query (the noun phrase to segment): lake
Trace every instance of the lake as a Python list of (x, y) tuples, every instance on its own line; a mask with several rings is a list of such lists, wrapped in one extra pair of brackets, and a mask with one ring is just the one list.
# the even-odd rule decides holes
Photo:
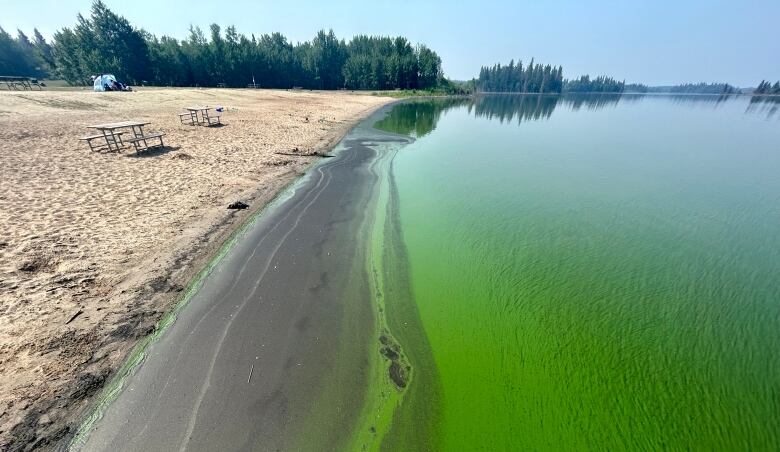
[(378, 129), (415, 138), (410, 144), (394, 144), (384, 192), (379, 198), (374, 248), (383, 258), (373, 260), (384, 290), (380, 304), (381, 330), (400, 344), (411, 381), (400, 396), (394, 396), (371, 429), (383, 438), (385, 450), (535, 450), (630, 449), (777, 450), (780, 446), (780, 121), (776, 103), (742, 97), (692, 96), (551, 96), (490, 95), (469, 99), (421, 100), (398, 104), (375, 124)]

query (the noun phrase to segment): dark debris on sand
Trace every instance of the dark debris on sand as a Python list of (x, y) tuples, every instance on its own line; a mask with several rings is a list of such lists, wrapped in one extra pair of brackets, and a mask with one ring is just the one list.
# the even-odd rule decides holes
[(232, 203), (228, 206), (228, 209), (235, 210), (241, 210), (245, 209), (249, 207), (249, 205), (241, 201), (237, 201)]

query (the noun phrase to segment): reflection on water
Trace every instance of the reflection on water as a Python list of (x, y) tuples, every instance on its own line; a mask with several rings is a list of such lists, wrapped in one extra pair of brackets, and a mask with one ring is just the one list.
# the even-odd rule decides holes
[(462, 98), (441, 98), (432, 100), (428, 99), (416, 99), (396, 105), (388, 115), (374, 125), (378, 129), (415, 137), (419, 138), (433, 131), (442, 113), (452, 108), (467, 104), (470, 99)]
[[(773, 118), (780, 107), (780, 96), (752, 96), (745, 112), (749, 114), (761, 114), (765, 115), (767, 119)], [(780, 119), (780, 115), (777, 115), (778, 119)]]
[[(677, 104), (694, 104), (707, 108), (718, 108), (724, 104), (742, 98), (737, 95), (664, 95), (618, 94), (533, 95), (511, 94), (483, 94), (466, 98), (413, 99), (398, 105), (382, 120), (374, 126), (379, 129), (403, 134), (419, 138), (433, 131), (443, 112), (454, 108), (465, 107), (469, 113), (478, 118), (484, 118), (505, 123), (545, 120), (549, 119), (557, 107), (577, 111), (583, 109), (591, 111), (615, 107), (622, 103), (637, 103), (649, 98), (663, 97)], [(764, 115), (768, 118), (774, 117), (780, 107), (780, 96), (752, 96), (745, 113)]]
[(664, 97), (677, 104), (695, 104), (705, 106), (711, 106), (716, 107), (731, 100), (738, 98), (738, 95), (689, 95), (676, 94), (672, 95), (665, 95)]
[(533, 120), (548, 119), (551, 115), (560, 99), (560, 96), (537, 95), (532, 96), (500, 95), (493, 96), (479, 96), (472, 99), (468, 106), (468, 111), (474, 113), (475, 117), (483, 117), (489, 119), (496, 119), (502, 122), (512, 122), (514, 118), (517, 118), (518, 123), (527, 120)]

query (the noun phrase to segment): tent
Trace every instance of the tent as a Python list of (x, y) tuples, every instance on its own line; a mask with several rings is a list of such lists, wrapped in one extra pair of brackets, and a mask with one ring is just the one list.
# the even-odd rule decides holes
[(95, 77), (93, 83), (94, 91), (100, 92), (105, 91), (105, 85), (112, 86), (117, 81), (113, 74), (104, 74)]

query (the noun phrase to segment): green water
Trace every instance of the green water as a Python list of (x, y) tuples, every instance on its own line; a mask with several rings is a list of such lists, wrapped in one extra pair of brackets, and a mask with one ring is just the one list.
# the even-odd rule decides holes
[[(410, 449), (423, 435), (439, 450), (780, 450), (780, 120), (770, 106), (757, 108), (745, 98), (625, 97), (574, 98), (500, 96), (461, 101), (423, 101), (399, 105), (376, 127), (417, 137), (415, 142), (400, 149), (391, 164), (397, 197), (388, 211), (398, 225), (396, 264), (406, 268), (419, 319), (408, 324), (403, 319), (410, 311), (387, 300), (389, 326), (409, 357), (416, 376), (397, 410), (384, 447)], [(435, 396), (425, 397), (427, 387), (435, 388)], [(407, 331), (418, 323), (423, 331)]]

